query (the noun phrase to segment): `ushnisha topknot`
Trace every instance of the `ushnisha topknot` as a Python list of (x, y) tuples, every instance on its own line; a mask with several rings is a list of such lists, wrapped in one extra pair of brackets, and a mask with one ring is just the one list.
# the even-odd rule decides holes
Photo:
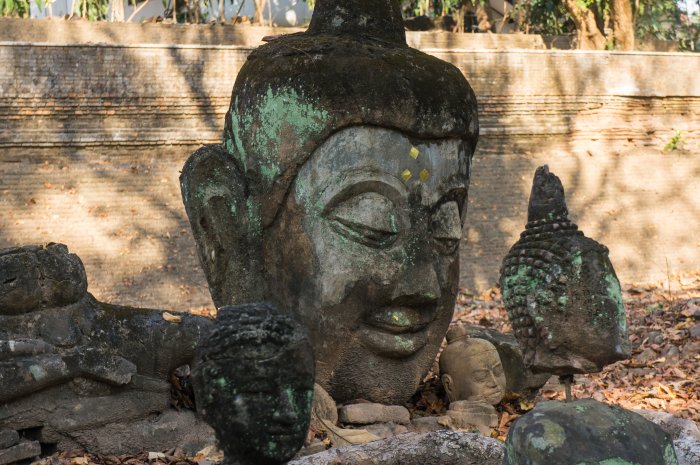
[(239, 72), (226, 118), (224, 140), (225, 148), (248, 181), (251, 195), (259, 196), (263, 228), (271, 223), (299, 168), (322, 142), (335, 132), (348, 126), (369, 125), (399, 130), (410, 136), (426, 138), (454, 138), (463, 140), (474, 148), (478, 138), (477, 102), (474, 93), (461, 72), (453, 65), (406, 46), (399, 0), (318, 0), (309, 29), (302, 33), (286, 35), (256, 49)]
[(264, 357), (269, 352), (274, 352), (303, 343), (308, 344), (308, 337), (306, 331), (289, 315), (278, 311), (268, 302), (221, 307), (218, 311), (216, 321), (210, 332), (200, 345), (200, 351), (202, 355), (202, 361), (224, 358), (248, 358), (252, 355), (244, 350), (248, 347), (256, 347), (255, 356), (260, 358), (262, 349), (270, 349), (264, 352)]

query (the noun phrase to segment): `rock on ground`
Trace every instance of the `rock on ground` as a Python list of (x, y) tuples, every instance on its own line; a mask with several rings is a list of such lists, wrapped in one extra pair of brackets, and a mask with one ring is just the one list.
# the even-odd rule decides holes
[(326, 465), (331, 464), (354, 465), (502, 465), (504, 453), (504, 445), (498, 440), (472, 433), (453, 431), (436, 431), (428, 433), (407, 433), (388, 439), (360, 445), (327, 450), (327, 451), (293, 460), (287, 465)]
[(340, 411), (340, 422), (347, 424), (355, 424), (364, 425), (378, 423), (387, 423), (391, 422), (404, 425), (410, 424), (410, 412), (404, 407), (395, 405), (391, 406), (374, 403), (362, 403), (358, 404), (352, 404), (343, 406)]
[(22, 460), (28, 459), (41, 455), (41, 447), (39, 441), (23, 441), (18, 444), (6, 449), (0, 450), (0, 465), (8, 464)]
[(13, 430), (0, 430), (0, 450), (16, 445), (20, 439), (18, 432)]
[(634, 412), (640, 414), (648, 420), (660, 426), (672, 439), (679, 465), (696, 465), (700, 464), (700, 429), (696, 423), (690, 420), (677, 417), (670, 413), (642, 410), (634, 410)]

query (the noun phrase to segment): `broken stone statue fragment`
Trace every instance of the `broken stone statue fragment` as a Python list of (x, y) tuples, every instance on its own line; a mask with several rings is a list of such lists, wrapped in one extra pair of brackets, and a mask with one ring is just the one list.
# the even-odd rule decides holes
[(414, 394), (422, 376), (430, 369), (451, 319), (458, 289), (459, 247), (465, 215), (471, 162), (478, 138), (477, 101), (471, 88), (457, 67), (407, 46), (399, 0), (327, 0), (317, 2), (308, 31), (282, 36), (252, 52), (237, 77), (226, 118), (223, 144), (202, 147), (188, 159), (181, 177), (182, 195), (215, 306), (267, 301), (291, 314), (307, 328), (316, 355), (316, 380), (338, 403), (360, 398), (373, 402), (400, 406)]
[(451, 327), (448, 331), (446, 338), (451, 340), (462, 335), (474, 338), (484, 339), (492, 343), (497, 349), (506, 376), (506, 398), (532, 398), (552, 375), (545, 373), (534, 374), (524, 363), (522, 351), (513, 333), (502, 333), (495, 329), (476, 325), (465, 325), (459, 324)]
[(199, 361), (193, 373), (193, 382), (198, 409), (203, 418), (214, 428), (221, 448), (224, 452), (224, 465), (268, 465), (286, 463), (304, 444), (311, 416), (314, 388), (314, 365), (313, 350), (304, 329), (288, 315), (280, 313), (268, 302), (235, 306), (226, 306), (220, 309), (213, 327), (199, 348)]
[[(173, 447), (197, 447), (213, 439), (212, 430), (191, 412), (171, 412), (169, 376), (177, 368), (192, 362), (196, 348), (210, 322), (204, 318), (183, 314), (174, 322), (166, 321), (160, 311), (114, 306), (99, 302), (87, 292), (87, 280), (81, 260), (60, 243), (43, 246), (27, 246), (0, 251), (0, 430), (19, 431), (37, 441), (48, 451), (54, 448), (67, 450), (79, 448), (102, 454), (129, 453)], [(31, 447), (21, 444), (8, 446), (28, 451)]]
[(447, 346), (441, 354), (439, 362), (441, 379), (450, 402), (482, 400), (490, 405), (496, 405), (502, 400), (505, 393), (506, 381), (504, 370), (496, 347), (490, 342), (484, 339), (474, 338), (462, 335), (452, 338), (454, 333), (448, 333)]
[(525, 364), (536, 373), (543, 372), (567, 376), (577, 373), (599, 372), (606, 365), (628, 357), (630, 353), (626, 316), (619, 282), (608, 256), (608, 248), (585, 236), (569, 218), (562, 183), (545, 165), (536, 170), (528, 210), (528, 223), (519, 240), (510, 250), (503, 262), (500, 280), (503, 298), (516, 337), (523, 351)]
[(536, 408), (519, 418), (511, 425), (506, 441), (506, 451), (504, 465), (641, 465), (678, 465), (674, 447), (670, 437), (658, 426), (637, 414), (619, 407), (598, 402), (592, 399), (584, 399), (571, 402), (545, 402), (538, 404)]
[(455, 331), (448, 331), (447, 340), (448, 345), (441, 354), (439, 362), (441, 379), (450, 403), (447, 415), (454, 427), (464, 429), (475, 427), (483, 434), (488, 435), (498, 424), (498, 414), (493, 406), (501, 402), (505, 393), (506, 381), (504, 370), (496, 347), (490, 342), (484, 339), (472, 338)]

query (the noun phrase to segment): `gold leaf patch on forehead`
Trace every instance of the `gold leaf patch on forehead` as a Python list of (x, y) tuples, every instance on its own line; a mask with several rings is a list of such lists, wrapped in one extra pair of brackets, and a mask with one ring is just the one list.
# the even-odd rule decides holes
[(407, 169), (405, 169), (401, 174), (402, 179), (403, 177), (404, 182), (408, 182), (411, 179), (412, 175), (411, 171)]
[(424, 168), (419, 174), (420, 178), (420, 180), (424, 183), (429, 179), (430, 175), (429, 171), (428, 170)]
[(420, 153), (419, 149), (414, 146), (412, 146), (411, 150), (410, 148), (409, 156), (411, 156), (414, 160), (417, 159), (420, 154)]

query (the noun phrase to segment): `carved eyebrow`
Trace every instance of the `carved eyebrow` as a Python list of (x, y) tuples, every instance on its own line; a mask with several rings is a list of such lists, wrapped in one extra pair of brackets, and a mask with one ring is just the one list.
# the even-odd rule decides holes
[(369, 192), (375, 192), (386, 197), (397, 206), (402, 205), (408, 196), (408, 191), (404, 185), (390, 175), (373, 171), (361, 170), (353, 170), (334, 177), (324, 186), (320, 195), (320, 203), (323, 207), (324, 214), (328, 212), (341, 203), (357, 195)]
[(431, 208), (431, 214), (435, 214), (442, 206), (444, 204), (452, 201), (456, 202), (459, 209), (460, 216), (462, 219), (468, 194), (468, 188), (460, 184), (459, 186), (450, 187), (435, 203)]

